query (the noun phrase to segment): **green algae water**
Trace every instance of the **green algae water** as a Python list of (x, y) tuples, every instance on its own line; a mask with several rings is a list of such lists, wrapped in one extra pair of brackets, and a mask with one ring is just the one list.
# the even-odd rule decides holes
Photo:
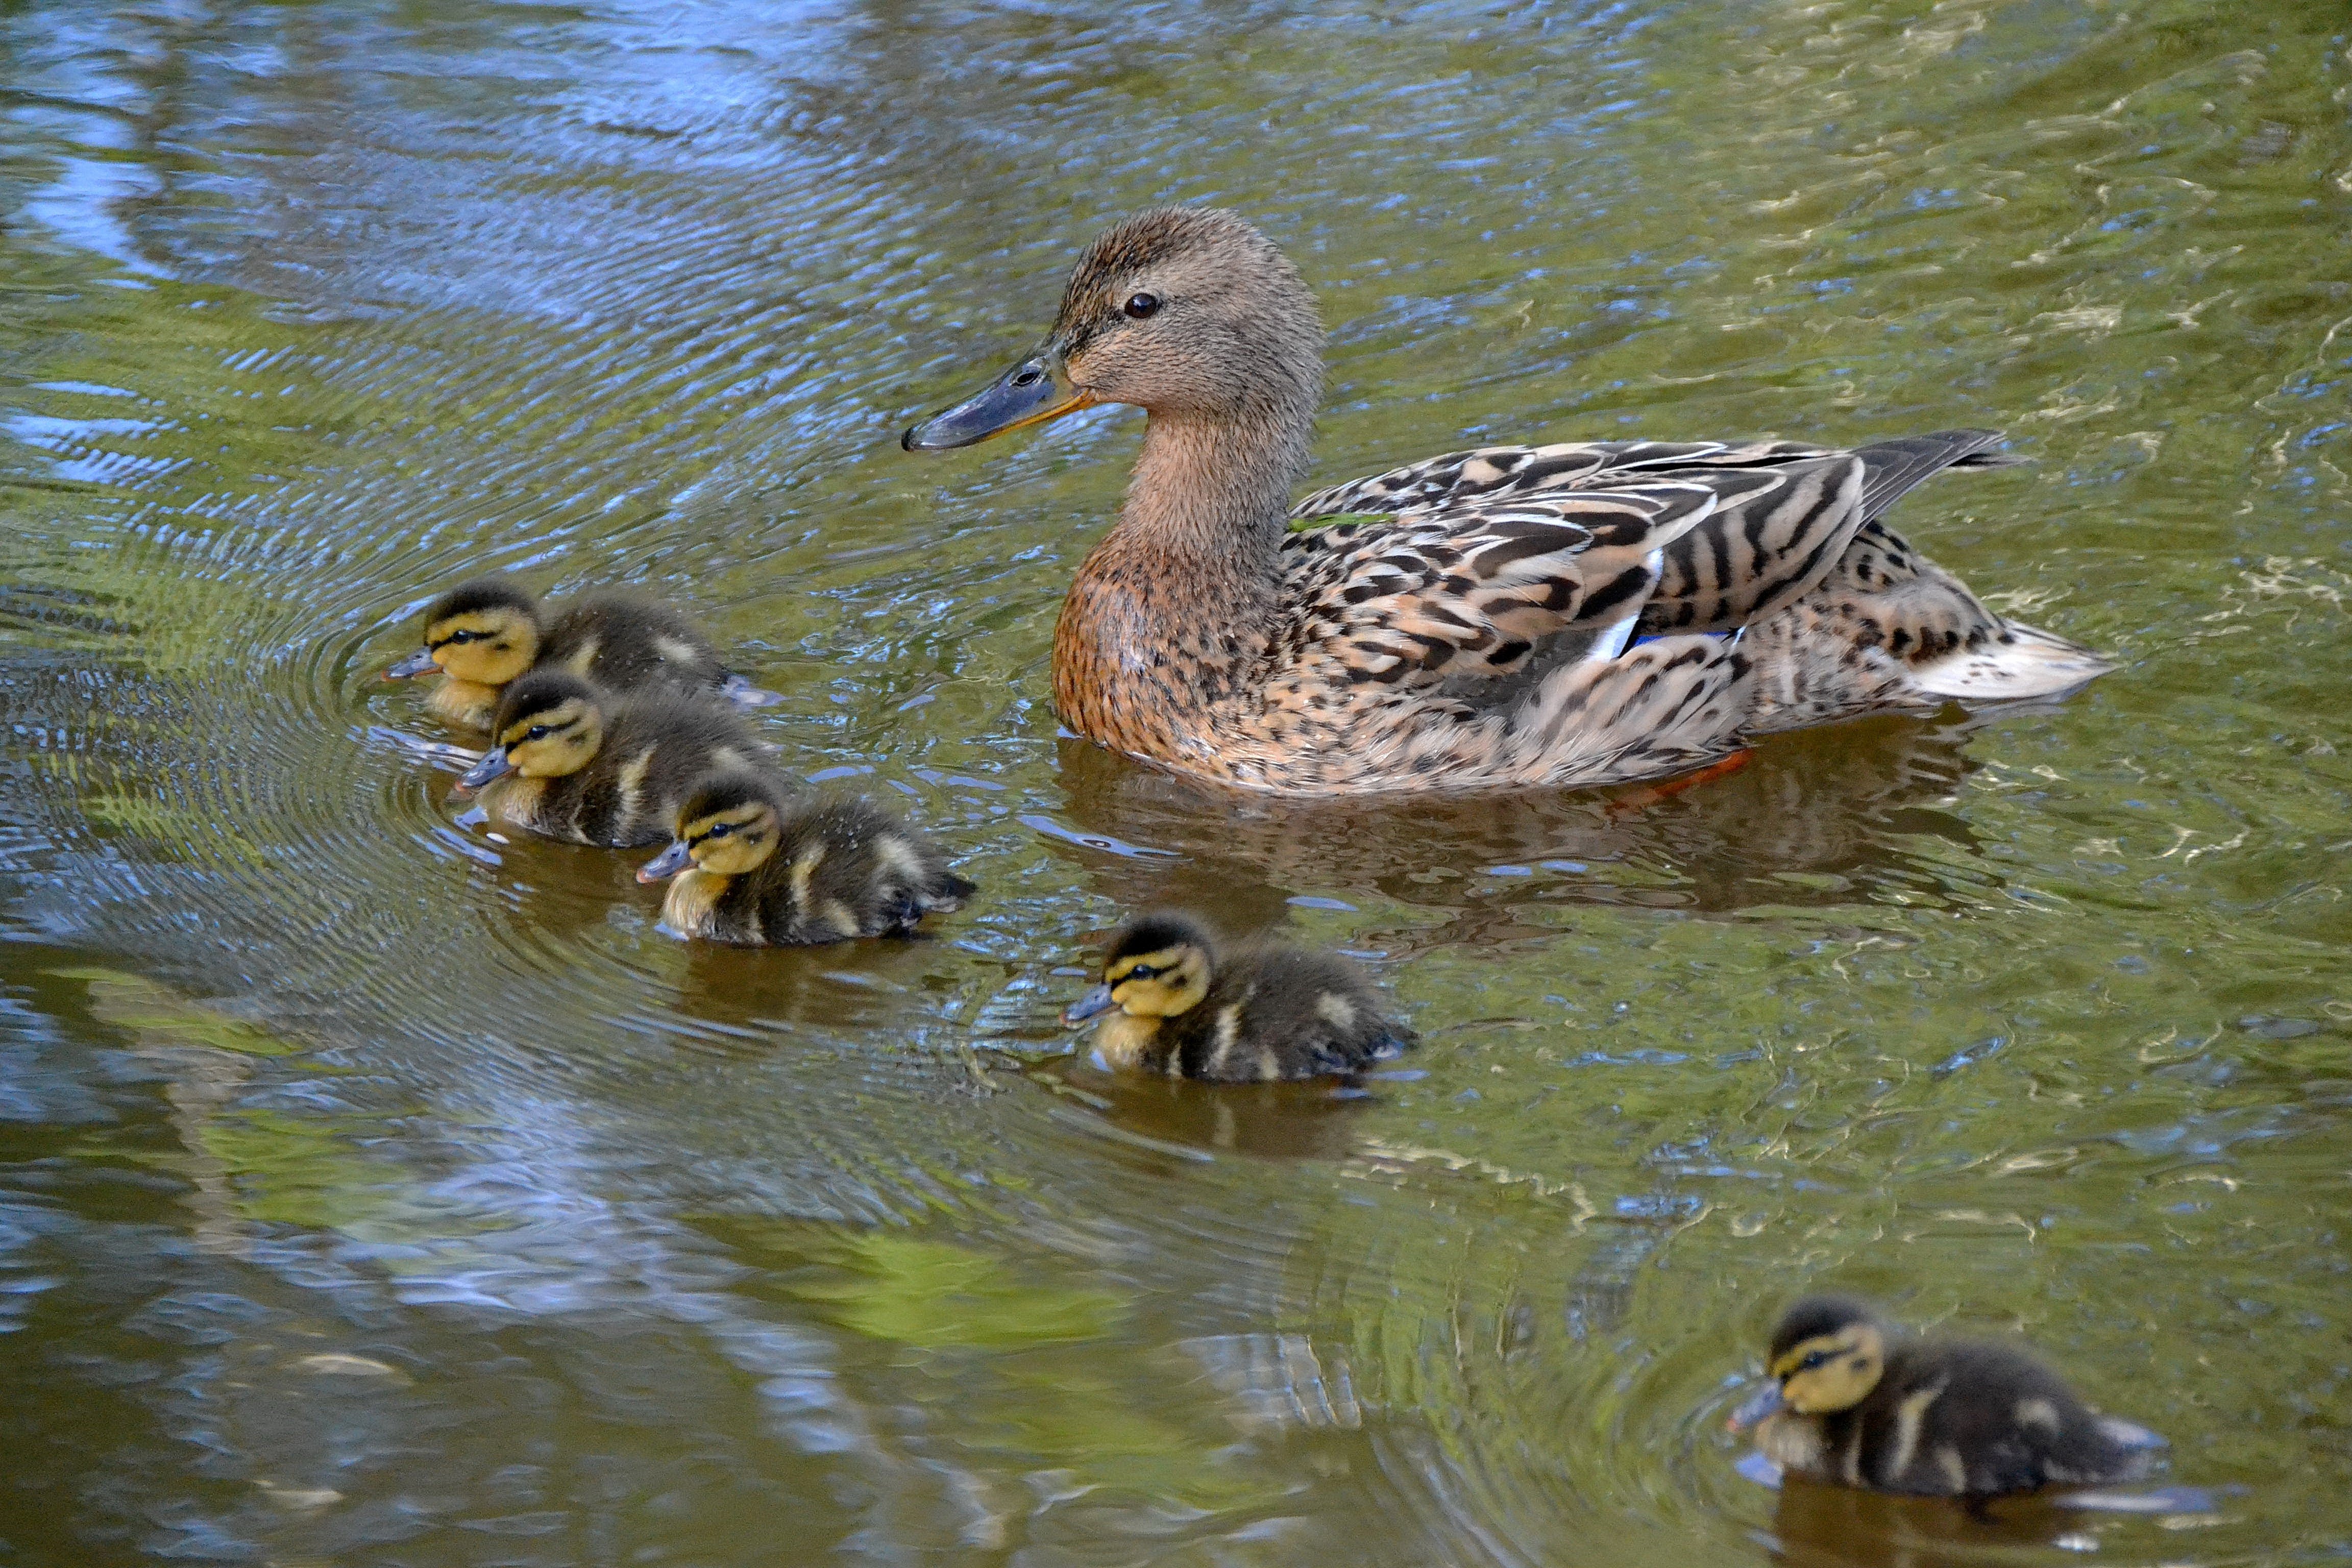
[[(2320, 1564), (2352, 1555), (2352, 13), (2321, 0), (1736, 0), (1736, 4), (1039, 5), (18, 0), (0, 5), (0, 1563), (330, 1564)], [(1075, 248), (1119, 214), (1171, 199), (1236, 206), (1297, 258), (1332, 328), (1316, 485), (1485, 440), (1783, 436), (1845, 443), (1962, 424), (2005, 428), (2031, 466), (1943, 478), (1901, 503), (1900, 530), (2005, 610), (2116, 655), (2117, 672), (2045, 712), (1859, 723), (1770, 742), (1746, 770), (1678, 795), (1289, 805), (1207, 795), (1056, 735), (1043, 673), (1060, 594), (1118, 502), (1139, 418), (1109, 409), (938, 461), (902, 456), (895, 435), (1035, 341)], [(630, 859), (462, 829), (420, 690), (377, 679), (438, 587), (488, 567), (557, 590), (633, 584), (679, 600), (782, 704), (756, 721), (794, 769), (889, 796), (943, 839), (983, 895), (927, 942), (791, 953), (699, 950), (665, 938)], [(1876, 1295), (1906, 1321), (2031, 1336), (2098, 1403), (2169, 1436), (2168, 1480), (2216, 1489), (2210, 1512), (2087, 1515), (2033, 1500), (1966, 1511), (1744, 1479), (1722, 1423), (1780, 1305), (1816, 1281)], [(1112, 1081), (1055, 1024), (1101, 931), (1154, 900), (1362, 955), (1425, 1042), (1367, 1095)]]

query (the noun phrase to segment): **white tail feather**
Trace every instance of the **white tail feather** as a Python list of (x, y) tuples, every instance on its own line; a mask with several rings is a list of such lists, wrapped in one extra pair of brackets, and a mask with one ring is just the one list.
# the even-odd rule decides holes
[(1976, 703), (2006, 701), (2065, 695), (2116, 667), (2096, 653), (2044, 631), (2017, 623), (2007, 623), (2002, 636), (1976, 649), (1958, 651), (1910, 666), (1910, 682), (1925, 694)]

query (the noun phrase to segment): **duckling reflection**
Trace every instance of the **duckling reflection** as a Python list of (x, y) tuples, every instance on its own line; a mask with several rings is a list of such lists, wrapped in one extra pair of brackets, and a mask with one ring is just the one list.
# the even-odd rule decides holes
[(1754, 1424), (1756, 1449), (1790, 1475), (1881, 1492), (1978, 1498), (2033, 1490), (2048, 1484), (2102, 1485), (2138, 1479), (2147, 1473), (2162, 1440), (2145, 1429), (2091, 1409), (2047, 1364), (2019, 1346), (1985, 1342), (1911, 1338), (1899, 1333), (1865, 1303), (1843, 1296), (1816, 1296), (1799, 1301), (1787, 1310), (1771, 1340), (1766, 1386), (1731, 1418), (1735, 1428)]
[(1223, 1082), (1262, 1082), (1354, 1074), (1408, 1047), (1413, 1037), (1386, 1017), (1382, 999), (1362, 970), (1338, 956), (1286, 946), (1255, 944), (1223, 950), (1204, 925), (1182, 914), (1161, 912), (1140, 916), (1115, 932), (1104, 961), (1101, 983), (1064, 1013), (1068, 1025), (1109, 1014), (1097, 1030), (1097, 1053), (1110, 1068)]
[[(1854, 881), (1934, 886), (1955, 876), (1948, 854), (1930, 860), (1918, 847), (1929, 839), (1976, 855), (1976, 835), (1949, 806), (1977, 763), (1967, 754), (1968, 724), (1893, 718), (1767, 739), (1747, 768), (1661, 799), (1646, 789), (1633, 797), (1593, 792), (1295, 801), (1222, 793), (1152, 770), (1078, 740), (1064, 740), (1058, 754), (1066, 820), (1086, 833), (1178, 856), (1116, 857), (1083, 850), (1101, 893), (1129, 904), (1184, 896), (1188, 885), (1275, 910), (1293, 889), (1357, 889), (1415, 906), (1461, 901), (1460, 877), (1491, 866), (1658, 867), (1674, 874), (1658, 896), (1697, 910), (1730, 911), (1759, 904), (1847, 904)], [(1541, 876), (1487, 889), (1486, 904), (1514, 904), (1557, 894), (1559, 879)]]
[(1058, 1058), (1028, 1069), (1033, 1079), (1080, 1101), (1119, 1130), (1159, 1144), (1265, 1159), (1339, 1162), (1357, 1156), (1364, 1147), (1362, 1114), (1378, 1101), (1372, 1094), (1324, 1080), (1223, 1085), (1208, 1093), (1180, 1079), (1131, 1073), (1103, 1075), (1080, 1058)]
[[(700, 1048), (751, 1058), (769, 1056), (788, 1043), (850, 1043), (876, 1058), (908, 1054), (909, 992), (919, 992), (936, 952), (920, 945), (874, 942), (845, 943), (782, 951), (712, 942), (665, 942), (664, 978), (677, 989), (667, 1008), (689, 1023)], [(916, 1051), (911, 1055), (929, 1062), (936, 1053)], [(886, 1031), (887, 1044), (877, 1044), (877, 1031)]]
[(462, 795), (497, 784), (482, 802), (488, 816), (532, 833), (575, 843), (624, 847), (656, 843), (667, 837), (688, 787), (716, 766), (751, 764), (762, 752), (732, 709), (712, 699), (660, 691), (614, 698), (569, 672), (547, 670), (526, 675), (509, 687), (499, 706), (492, 749), (461, 777), (454, 792)]
[(681, 614), (646, 596), (625, 592), (599, 592), (571, 601), (551, 618), (535, 596), (509, 579), (489, 575), (463, 583), (430, 604), (423, 616), (423, 647), (385, 669), (383, 679), (395, 679), (438, 673), (443, 677), (427, 701), (428, 710), (453, 725), (480, 731), (490, 729), (503, 689), (534, 668), (568, 670), (614, 694), (663, 689), (713, 691), (743, 706), (761, 706), (779, 700), (726, 669), (709, 637)]
[(1779, 1490), (1772, 1523), (1773, 1556), (1790, 1568), (1980, 1568), (2002, 1551), (2082, 1544), (2083, 1519), (2044, 1498), (2029, 1495), (2005, 1500), (1997, 1510), (1981, 1502), (1965, 1508), (1791, 1478)]
[(641, 883), (676, 877), (664, 903), (664, 922), (687, 936), (741, 945), (814, 945), (869, 937), (912, 935), (927, 916), (961, 908), (976, 888), (947, 868), (945, 858), (931, 840), (884, 808), (864, 799), (841, 796), (788, 803), (782, 783), (763, 773), (740, 768), (707, 773), (688, 791), (674, 816), (674, 842), (636, 874)]

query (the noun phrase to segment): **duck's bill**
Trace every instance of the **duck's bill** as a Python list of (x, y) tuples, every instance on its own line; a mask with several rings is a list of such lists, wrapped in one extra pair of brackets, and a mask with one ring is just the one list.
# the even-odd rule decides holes
[(902, 447), (908, 451), (946, 450), (966, 447), (1020, 428), (1041, 424), (1095, 404), (1093, 394), (1070, 384), (1057, 357), (1041, 353), (1019, 363), (977, 395), (909, 428), (902, 437)]
[(1100, 984), (1089, 990), (1063, 1012), (1062, 1020), (1066, 1026), (1075, 1026), (1111, 1010), (1117, 1005), (1108, 984)]
[(1736, 1409), (1727, 1420), (1726, 1429), (1736, 1433), (1755, 1425), (1782, 1408), (1781, 1388), (1777, 1381), (1768, 1380)]
[(686, 841), (673, 841), (659, 856), (639, 867), (635, 879), (641, 883), (652, 883), (666, 879), (686, 869), (692, 863), (691, 847)]
[(386, 679), (403, 679), (436, 672), (438, 668), (432, 648), (426, 647), (417, 649), (383, 670), (383, 678)]
[(452, 792), (461, 795), (469, 795), (514, 770), (505, 747), (499, 746), (491, 749), (462, 774)]

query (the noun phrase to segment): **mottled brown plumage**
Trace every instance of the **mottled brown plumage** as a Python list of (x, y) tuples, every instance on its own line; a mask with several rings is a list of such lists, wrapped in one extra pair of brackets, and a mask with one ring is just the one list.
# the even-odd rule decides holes
[(1352, 1074), (1408, 1047), (1412, 1036), (1386, 1017), (1380, 994), (1360, 968), (1335, 955), (1285, 946), (1252, 945), (1223, 951), (1205, 927), (1186, 916), (1162, 912), (1139, 917), (1112, 936), (1100, 984), (1065, 1014), (1073, 1024), (1108, 1013), (1097, 1031), (1097, 1051), (1110, 1068), (1214, 1081), (1265, 1081)]
[(1881, 710), (1929, 710), (1954, 698), (1990, 702), (2061, 693), (2108, 668), (2093, 654), (1998, 617), (1872, 519), (1906, 489), (1943, 467), (1995, 467), (1990, 432), (1943, 432), (1850, 451), (1791, 442), (1601, 442), (1455, 452), (1286, 503), (1304, 468), (1321, 383), (1320, 331), (1312, 297), (1280, 251), (1233, 214), (1178, 207), (1117, 225), (1081, 255), (1045, 345), (988, 390), (907, 433), (909, 448), (960, 446), (1098, 402), (1141, 405), (1150, 418), (1120, 521), (1081, 565), (1055, 628), (1055, 701), (1070, 729), (1110, 748), (1221, 783), (1288, 793), (1589, 784), (1680, 772), (1736, 748), (1747, 734)]
[(2138, 1479), (2147, 1472), (2162, 1440), (2133, 1424), (2102, 1415), (2083, 1403), (2057, 1373), (2021, 1347), (1983, 1342), (1910, 1339), (1885, 1323), (1868, 1305), (1847, 1298), (1823, 1295), (1801, 1300), (1788, 1310), (1773, 1336), (1767, 1367), (1773, 1381), (1735, 1423), (1760, 1417), (1754, 1438), (1759, 1451), (1789, 1471), (1820, 1480), (1892, 1493), (1990, 1496), (2058, 1483), (2097, 1485)]
[(675, 814), (671, 847), (638, 873), (642, 881), (675, 877), (663, 907), (666, 924), (688, 936), (742, 945), (812, 945), (867, 937), (912, 935), (927, 915), (956, 910), (975, 891), (974, 885), (948, 869), (944, 856), (930, 839), (883, 807), (855, 796), (794, 798), (773, 775), (734, 767), (706, 774), (688, 791)]
[(460, 792), (488, 787), (481, 805), (491, 817), (535, 834), (577, 843), (625, 847), (662, 842), (669, 837), (678, 807), (692, 784), (717, 767), (752, 765), (764, 752), (731, 706), (708, 696), (661, 689), (614, 697), (565, 670), (534, 670), (507, 687), (492, 726), (493, 749), (460, 779)]
[(387, 679), (439, 672), (442, 677), (427, 704), (436, 714), (458, 726), (484, 731), (491, 727), (502, 689), (530, 669), (565, 669), (615, 695), (652, 689), (708, 690), (748, 707), (775, 700), (726, 669), (708, 637), (688, 618), (667, 605), (642, 595), (616, 590), (589, 594), (551, 609), (510, 579), (490, 576), (467, 581), (437, 598), (423, 614), (422, 647), (385, 670)]

